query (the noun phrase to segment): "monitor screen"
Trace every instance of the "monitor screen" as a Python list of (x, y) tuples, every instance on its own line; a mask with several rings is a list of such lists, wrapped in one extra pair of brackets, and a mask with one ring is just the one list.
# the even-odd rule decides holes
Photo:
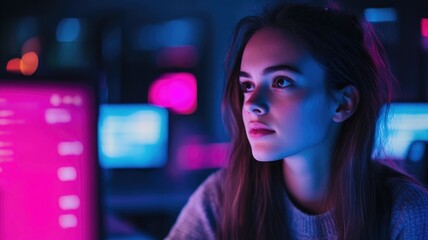
[(389, 113), (385, 115), (385, 111), (382, 111), (382, 114), (379, 120), (377, 135), (377, 141), (375, 151), (374, 153), (376, 158), (396, 160), (403, 160), (406, 158), (408, 150), (412, 142), (418, 140), (428, 141), (428, 103), (392, 103), (390, 107)]
[(8, 79), (0, 79), (0, 239), (4, 240), (27, 239), (33, 239), (92, 240), (97, 238), (97, 194), (96, 175), (97, 171), (96, 152), (96, 131), (95, 127), (96, 115), (92, 94), (89, 88), (72, 84), (59, 84), (60, 80), (56, 83), (35, 81), (34, 82), (12, 81)]
[(99, 157), (102, 168), (155, 168), (162, 167), (166, 164), (168, 155), (168, 111), (160, 107), (148, 104), (104, 104), (100, 106), (100, 112), (98, 129), (99, 139)]

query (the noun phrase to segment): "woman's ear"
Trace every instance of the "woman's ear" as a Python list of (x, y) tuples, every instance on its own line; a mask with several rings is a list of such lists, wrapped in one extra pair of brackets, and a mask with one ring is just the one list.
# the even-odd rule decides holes
[(339, 123), (343, 122), (353, 115), (359, 103), (360, 97), (359, 91), (356, 87), (352, 85), (349, 85), (338, 91), (335, 95), (337, 96), (337, 107), (334, 114), (333, 115), (333, 121)]

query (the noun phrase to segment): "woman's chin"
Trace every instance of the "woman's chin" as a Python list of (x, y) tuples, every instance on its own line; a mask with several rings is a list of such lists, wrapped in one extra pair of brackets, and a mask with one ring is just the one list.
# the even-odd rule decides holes
[(253, 151), (253, 156), (255, 159), (256, 160), (260, 162), (268, 162), (277, 161), (281, 159), (276, 158), (278, 157), (267, 155), (269, 154), (254, 153)]

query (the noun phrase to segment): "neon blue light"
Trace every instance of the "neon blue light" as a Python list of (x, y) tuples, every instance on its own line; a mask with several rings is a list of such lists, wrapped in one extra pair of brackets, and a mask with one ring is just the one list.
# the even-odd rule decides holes
[(71, 42), (76, 41), (80, 33), (80, 22), (78, 19), (74, 18), (65, 18), (59, 23), (57, 28), (56, 37), (58, 42)]
[(367, 21), (370, 22), (376, 23), (377, 22), (393, 22), (397, 20), (397, 14), (395, 9), (393, 8), (366, 8), (364, 12), (364, 16)]
[(168, 118), (168, 113), (166, 109), (148, 104), (105, 104), (100, 107), (98, 131), (99, 139), (99, 156), (101, 166), (105, 168), (146, 168), (161, 167), (167, 162)]
[[(428, 141), (428, 103), (392, 103), (389, 114), (386, 116), (384, 110), (379, 120), (376, 138), (376, 148), (374, 153), (374, 157), (384, 159), (384, 158), (395, 159), (405, 159), (407, 155), (409, 147), (413, 141), (420, 140)], [(383, 147), (381, 144), (383, 141)]]
[(196, 35), (197, 37), (198, 32), (196, 30), (193, 22), (189, 20), (185, 19), (176, 19), (178, 20), (173, 20), (166, 22), (163, 26), (162, 32), (160, 35), (158, 40), (163, 41), (165, 46), (171, 47), (175, 46), (190, 45), (194, 44), (194, 39)]
[(164, 48), (182, 46), (188, 46), (197, 45), (200, 40), (201, 30), (201, 23), (197, 19), (189, 18), (185, 18), (181, 19), (176, 19), (164, 22), (165, 23), (151, 25), (147, 25), (143, 27), (135, 34), (134, 41), (134, 48), (141, 50), (156, 50), (160, 48)]

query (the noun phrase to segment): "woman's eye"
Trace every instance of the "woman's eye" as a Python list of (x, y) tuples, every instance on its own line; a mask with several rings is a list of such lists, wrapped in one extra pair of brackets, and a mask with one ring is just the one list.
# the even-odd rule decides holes
[(275, 78), (273, 83), (273, 87), (278, 88), (284, 88), (288, 87), (292, 85), (292, 80), (289, 79), (284, 77), (277, 77), (279, 78)]
[(241, 92), (245, 93), (253, 91), (254, 87), (254, 85), (250, 82), (241, 82), (240, 84)]

